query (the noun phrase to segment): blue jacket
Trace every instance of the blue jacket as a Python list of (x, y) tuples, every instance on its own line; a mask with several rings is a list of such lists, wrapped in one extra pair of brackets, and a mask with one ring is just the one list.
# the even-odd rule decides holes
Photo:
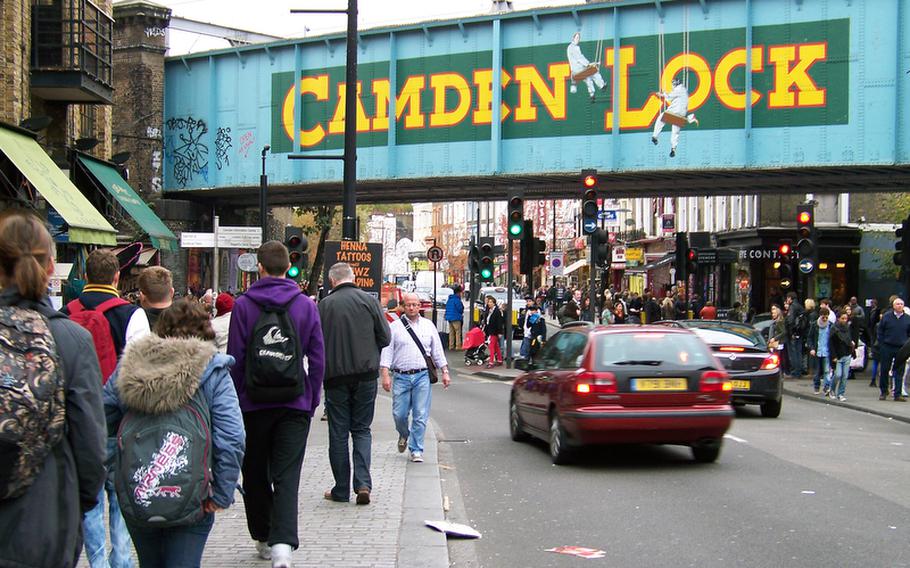
[(446, 303), (445, 320), (448, 321), (463, 321), (464, 315), (464, 305), (459, 293), (454, 293), (449, 296)]
[(229, 368), (234, 362), (233, 357), (216, 352), (214, 345), (199, 339), (162, 338), (152, 333), (128, 345), (118, 368), (104, 387), (104, 402), (110, 436), (116, 435), (122, 416), (129, 410), (157, 414), (171, 411), (185, 404), (200, 388), (209, 407), (212, 439), (212, 501), (221, 508), (228, 508), (233, 502), (245, 448), (245, 429)]
[(901, 348), (910, 336), (910, 316), (904, 314), (900, 318), (896, 317), (893, 310), (889, 309), (885, 315), (883, 316), (878, 328), (878, 340), (882, 345), (886, 345), (893, 348)]

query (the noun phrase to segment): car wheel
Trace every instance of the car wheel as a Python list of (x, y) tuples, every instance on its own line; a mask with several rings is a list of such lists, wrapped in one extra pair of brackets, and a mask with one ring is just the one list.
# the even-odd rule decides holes
[(528, 438), (528, 434), (524, 431), (518, 411), (518, 407), (517, 402), (513, 396), (510, 400), (509, 420), (510, 434), (511, 439), (517, 442), (526, 441)]
[(775, 401), (769, 401), (761, 404), (761, 413), (763, 417), (772, 418), (776, 418), (780, 415), (782, 404), (782, 399)]
[(691, 448), (692, 453), (695, 460), (700, 463), (712, 463), (716, 461), (719, 456), (722, 446), (722, 440), (718, 439), (713, 439), (704, 441), (694, 444)]
[(551, 412), (550, 420), (549, 447), (552, 462), (557, 465), (563, 465), (569, 463), (570, 459), (570, 449), (568, 444), (567, 437), (559, 419), (558, 415), (555, 410)]

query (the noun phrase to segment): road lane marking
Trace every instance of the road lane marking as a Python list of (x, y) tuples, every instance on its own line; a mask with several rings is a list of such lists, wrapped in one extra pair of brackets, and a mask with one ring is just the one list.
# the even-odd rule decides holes
[(746, 440), (735, 436), (730, 434), (725, 434), (724, 437), (732, 440), (736, 442), (744, 444), (750, 443)]

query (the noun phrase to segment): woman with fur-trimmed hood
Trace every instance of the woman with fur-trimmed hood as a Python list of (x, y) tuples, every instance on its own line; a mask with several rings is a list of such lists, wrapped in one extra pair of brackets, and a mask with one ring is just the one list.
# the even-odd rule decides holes
[(214, 522), (214, 514), (232, 505), (245, 449), (245, 433), (237, 396), (228, 370), (234, 362), (233, 357), (216, 352), (213, 342), (214, 335), (208, 315), (200, 303), (181, 298), (161, 314), (155, 327), (154, 333), (137, 340), (127, 347), (117, 370), (105, 386), (104, 399), (109, 431), (116, 434), (122, 417), (131, 410), (144, 414), (161, 415), (171, 413), (187, 404), (200, 389), (209, 411), (212, 442), (211, 492), (203, 507), (205, 515), (198, 523), (167, 528), (147, 528), (126, 522), (142, 566), (199, 566), (206, 540)]

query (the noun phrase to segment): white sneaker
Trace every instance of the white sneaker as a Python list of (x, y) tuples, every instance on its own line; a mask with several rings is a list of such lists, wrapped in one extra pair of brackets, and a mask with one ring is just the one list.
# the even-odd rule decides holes
[(412, 452), (410, 457), (410, 461), (416, 463), (423, 463), (424, 460), (421, 452)]
[(263, 560), (271, 560), (271, 549), (267, 542), (260, 541), (256, 541), (256, 548), (258, 557)]
[(276, 544), (271, 546), (271, 550), (272, 568), (292, 568), (291, 560), (293, 549), (289, 544)]
[(842, 402), (847, 400), (847, 398), (843, 395), (839, 395), (838, 397), (838, 401)]

